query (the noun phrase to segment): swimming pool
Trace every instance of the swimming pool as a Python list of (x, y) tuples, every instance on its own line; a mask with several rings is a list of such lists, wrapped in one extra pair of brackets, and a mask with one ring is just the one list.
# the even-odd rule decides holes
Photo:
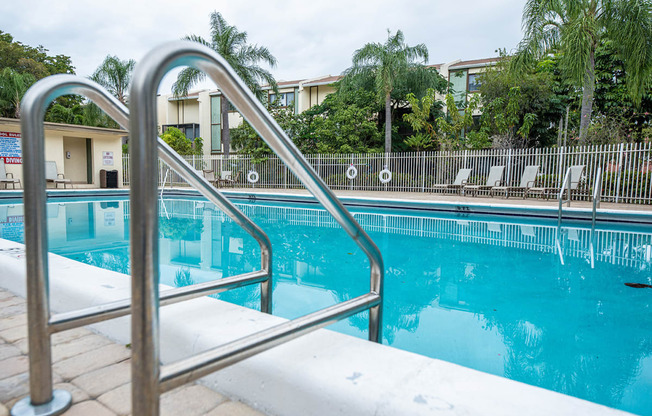
[[(460, 213), (447, 215), (391, 210), (374, 210), (354, 209), (354, 215), (383, 251), (386, 273), (383, 343), (640, 414), (652, 414), (652, 324), (651, 311), (652, 290), (627, 288), (626, 282), (651, 283), (652, 233), (633, 227), (590, 230), (576, 225), (564, 227), (558, 235), (555, 223), (506, 217), (481, 217)], [(271, 203), (243, 203), (237, 205), (269, 234), (274, 250), (274, 314), (290, 319), (368, 291), (367, 259), (325, 211), (311, 207)], [(160, 203), (160, 251), (162, 283), (179, 286), (252, 270), (259, 265), (258, 244), (206, 201), (172, 199)], [(48, 204), (50, 251), (70, 258), (115, 271), (128, 272), (129, 203), (125, 201)], [(22, 241), (22, 210), (20, 206), (0, 206), (0, 238)], [(221, 299), (257, 309), (259, 304), (258, 286), (218, 295)], [(352, 335), (366, 337), (367, 319), (361, 314), (330, 328)]]

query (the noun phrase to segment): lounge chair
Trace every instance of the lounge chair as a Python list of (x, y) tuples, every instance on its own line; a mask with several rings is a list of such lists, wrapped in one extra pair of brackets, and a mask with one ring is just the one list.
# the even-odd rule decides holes
[[(21, 184), (20, 179), (14, 179), (13, 174), (14, 173), (7, 173), (5, 168), (5, 164), (3, 159), (0, 159), (0, 184), (4, 185), (4, 189), (7, 189), (7, 184), (12, 184), (12, 189), (15, 189), (16, 184), (18, 184), (20, 188)], [(10, 177), (7, 175), (11, 175)]]
[(204, 169), (202, 172), (205, 179), (216, 187), (218, 186), (217, 180), (216, 178), (213, 170)]
[(477, 196), (479, 190), (480, 191), (490, 190), (494, 187), (502, 185), (502, 179), (504, 170), (504, 166), (492, 166), (487, 177), (486, 184), (484, 185), (465, 185), (463, 188), (463, 192), (466, 196), (467, 193)]
[(538, 165), (529, 165), (531, 166), (526, 166), (521, 178), (519, 186), (496, 186), (492, 187), (490, 191), (491, 197), (500, 193), (504, 193), (506, 199), (513, 193), (522, 192), (525, 199), (528, 189), (532, 187), (535, 183), (536, 178), (538, 173), (539, 167)]
[(218, 181), (219, 186), (229, 186), (234, 187), (235, 185), (238, 181), (241, 175), (241, 171), (237, 172), (235, 177), (232, 176), (232, 171), (222, 171), (221, 173), (221, 177)]
[[(585, 165), (575, 165), (570, 167), (570, 186), (566, 189), (570, 189), (571, 195), (575, 194), (579, 192), (579, 187), (584, 169)], [(545, 197), (546, 200), (550, 198), (551, 196), (556, 197), (562, 188), (555, 187), (533, 187), (527, 190), (527, 195), (535, 194), (541, 197)]]
[(444, 190), (442, 191), (450, 190), (454, 190), (461, 194), (462, 187), (466, 185), (472, 169), (460, 169), (458, 172), (453, 184), (437, 184), (433, 185), (433, 190)]
[(55, 161), (45, 161), (45, 170), (46, 182), (53, 182), (57, 189), (59, 184), (63, 184), (65, 189), (69, 183), (72, 188), (72, 181), (69, 179), (65, 179), (64, 174), (58, 173), (57, 166)]

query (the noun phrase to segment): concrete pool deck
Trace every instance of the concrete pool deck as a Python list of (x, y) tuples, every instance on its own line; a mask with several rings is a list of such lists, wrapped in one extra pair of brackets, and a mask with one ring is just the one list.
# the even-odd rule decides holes
[[(334, 190), (335, 195), (342, 198), (374, 199), (396, 201), (420, 201), (438, 204), (482, 204), (504, 206), (522, 206), (558, 209), (558, 201), (554, 199), (548, 199), (513, 197), (508, 198), (479, 196), (473, 197), (449, 193), (413, 192), (341, 190)], [(307, 190), (299, 189), (286, 189), (239, 187), (233, 188), (218, 188), (226, 194), (275, 194), (293, 196), (312, 196)], [(61, 189), (48, 189), (49, 195), (67, 195), (71, 194), (82, 196), (87, 194), (98, 195), (110, 195), (121, 194), (128, 195), (129, 187), (114, 189), (95, 189), (85, 188)], [(599, 210), (627, 211), (639, 211), (652, 214), (652, 204), (633, 204), (602, 201)], [(22, 198), (22, 190), (0, 190), (0, 200)], [(572, 200), (571, 209), (592, 209), (592, 201), (578, 201)], [(188, 187), (165, 187), (163, 192), (184, 191), (193, 191)]]
[[(507, 199), (503, 198), (481, 196), (473, 197), (450, 193), (406, 192), (382, 191), (367, 191), (335, 190), (334, 193), (341, 198), (352, 198), (421, 201), (440, 203), (482, 204), (501, 205), (520, 205), (534, 207), (558, 208), (558, 200), (554, 199), (549, 200), (533, 198), (511, 197)], [(309, 196), (311, 195), (307, 190), (297, 189), (238, 188), (220, 188), (221, 191), (232, 192), (240, 192), (258, 194), (273, 193), (277, 194)], [(640, 204), (628, 204), (602, 201), (599, 210), (647, 211), (652, 215), (652, 205)], [(574, 201), (570, 204), (572, 208), (592, 209), (592, 201)], [(182, 190), (187, 188), (180, 187), (171, 189)]]

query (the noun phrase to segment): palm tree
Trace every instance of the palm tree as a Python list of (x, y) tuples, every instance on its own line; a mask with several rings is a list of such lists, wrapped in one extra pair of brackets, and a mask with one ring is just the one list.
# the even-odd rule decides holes
[(133, 59), (127, 60), (121, 60), (116, 56), (107, 55), (105, 59), (93, 74), (90, 79), (96, 82), (104, 87), (122, 103), (127, 105), (127, 93), (131, 80), (131, 76), (136, 63)]
[[(215, 11), (210, 16), (211, 37), (210, 42), (197, 35), (187, 35), (184, 39), (200, 43), (211, 48), (224, 58), (249, 88), (262, 100), (264, 93), (258, 82), (263, 81), (275, 88), (277, 84), (270, 72), (260, 67), (258, 63), (262, 61), (275, 68), (276, 59), (267, 48), (260, 46), (247, 44), (247, 32), (241, 32), (234, 26), (228, 25), (220, 13)], [(205, 79), (206, 74), (196, 69), (190, 67), (182, 70), (173, 86), (174, 95), (180, 96), (187, 95), (190, 88), (197, 83)], [(229, 157), (231, 140), (228, 119), (228, 102), (224, 95), (221, 101), (222, 138), (225, 157)]]
[(0, 74), (0, 115), (4, 115), (9, 117), (20, 118), (20, 101), (27, 90), (36, 80), (32, 74), (28, 73), (23, 73), (17, 72), (10, 68), (4, 68)]
[[(343, 85), (354, 83), (358, 80), (370, 77), (374, 79), (374, 87), (378, 93), (380, 100), (384, 101), (385, 111), (385, 153), (391, 153), (391, 108), (392, 93), (398, 85), (406, 79), (410, 73), (419, 72), (424, 73), (428, 72), (424, 65), (428, 59), (428, 50), (424, 43), (412, 47), (405, 44), (403, 32), (399, 29), (393, 37), (388, 28), (388, 39), (384, 44), (376, 43), (369, 43), (354, 52), (352, 60), (352, 66), (344, 72)], [(423, 80), (429, 77), (416, 77)]]
[(580, 143), (585, 144), (592, 111), (595, 83), (595, 57), (596, 49), (605, 38), (611, 39), (618, 48), (618, 52), (625, 65), (629, 92), (636, 103), (640, 103), (641, 97), (646, 85), (650, 80), (652, 59), (652, 2), (648, 0), (527, 0), (523, 13), (523, 23), (524, 37), (519, 46), (515, 62), (519, 65), (538, 59), (555, 50), (562, 54), (563, 64), (568, 76), (583, 88), (580, 128)]
[(19, 73), (10, 68), (5, 68), (0, 74), (0, 115), (17, 118), (20, 118), (20, 101), (29, 87), (36, 82), (35, 77), (28, 73)]

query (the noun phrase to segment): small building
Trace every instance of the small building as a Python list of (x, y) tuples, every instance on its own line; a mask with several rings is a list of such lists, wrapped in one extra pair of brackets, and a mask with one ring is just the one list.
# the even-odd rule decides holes
[[(45, 122), (45, 161), (55, 161), (58, 173), (71, 180), (74, 188), (100, 188), (100, 170), (118, 170), (118, 186), (122, 187), (122, 140), (128, 133), (123, 130)], [(12, 173), (16, 179), (23, 179), (22, 167), (23, 149), (21, 143), (21, 132), (20, 119), (0, 118), (0, 159), (4, 160), (7, 173)]]

